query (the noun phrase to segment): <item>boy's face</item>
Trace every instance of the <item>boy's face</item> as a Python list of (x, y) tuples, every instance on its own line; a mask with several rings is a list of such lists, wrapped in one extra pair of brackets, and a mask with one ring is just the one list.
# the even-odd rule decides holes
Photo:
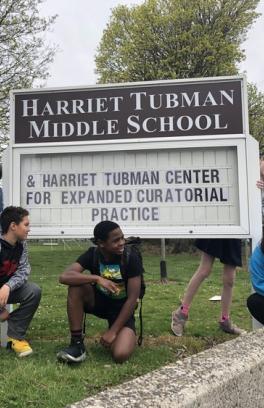
[(26, 240), (29, 232), (30, 230), (30, 226), (29, 217), (27, 216), (25, 216), (19, 224), (14, 223), (11, 223), (11, 229), (16, 238), (20, 241)]
[(123, 253), (124, 249), (125, 241), (123, 233), (121, 229), (119, 228), (118, 228), (113, 230), (109, 233), (108, 238), (106, 241), (101, 241), (100, 246), (101, 249), (107, 253), (112, 254), (120, 255)]

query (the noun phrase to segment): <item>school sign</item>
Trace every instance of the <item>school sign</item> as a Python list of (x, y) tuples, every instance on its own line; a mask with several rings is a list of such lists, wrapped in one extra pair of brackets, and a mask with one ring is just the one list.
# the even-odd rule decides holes
[(146, 237), (234, 236), (250, 236), (255, 227), (251, 220), (251, 212), (257, 213), (261, 206), (256, 199), (251, 203), (256, 195), (255, 182), (258, 177), (258, 144), (248, 133), (247, 107), (245, 79), (240, 77), (225, 77), (183, 81), (168, 81), (121, 84), (109, 86), (97, 86), (79, 89), (46, 89), (14, 91), (11, 96), (11, 142), (5, 158), (4, 167), (9, 188), (7, 192), (8, 202), (27, 207), (31, 212), (32, 236), (71, 237), (84, 237), (91, 236), (94, 224), (107, 218), (121, 224), (126, 234), (134, 234)]

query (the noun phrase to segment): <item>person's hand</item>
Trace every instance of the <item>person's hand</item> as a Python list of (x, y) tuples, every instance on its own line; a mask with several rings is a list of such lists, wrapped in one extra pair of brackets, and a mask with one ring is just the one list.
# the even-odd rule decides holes
[(110, 280), (100, 277), (98, 280), (98, 284), (106, 289), (110, 292), (114, 294), (118, 294), (119, 290), (118, 286), (113, 282)]
[(263, 180), (259, 180), (256, 182), (256, 186), (260, 189), (264, 189), (264, 181)]
[(109, 348), (116, 338), (116, 333), (110, 329), (103, 334), (100, 340), (100, 342), (104, 347)]
[(7, 285), (3, 285), (1, 289), (0, 290), (0, 307), (2, 308), (6, 306), (9, 296), (10, 292), (10, 287)]

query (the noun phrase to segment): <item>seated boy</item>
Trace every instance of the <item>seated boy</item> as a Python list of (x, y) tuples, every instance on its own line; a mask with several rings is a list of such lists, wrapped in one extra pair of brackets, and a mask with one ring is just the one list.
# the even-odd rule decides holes
[[(41, 290), (36, 284), (28, 282), (28, 277), (30, 273), (30, 266), (28, 260), (26, 241), (29, 230), (30, 230), (29, 223), (28, 211), (20, 207), (9, 206), (4, 209), (0, 216), (0, 221), (2, 233), (0, 240), (1, 249), (0, 254), (0, 321), (8, 320), (8, 347), (16, 352), (19, 357), (23, 357), (32, 353), (32, 349), (25, 339), (26, 332), (29, 325), (39, 304), (41, 296)], [(5, 307), (9, 303), (20, 303), (19, 307), (9, 314)]]
[[(67, 268), (60, 277), (60, 282), (69, 286), (68, 293), (67, 308), (71, 337), (71, 344), (57, 354), (58, 360), (66, 362), (80, 362), (86, 359), (85, 345), (84, 347), (82, 328), (84, 313), (92, 314), (108, 321), (108, 328), (102, 336), (100, 341), (102, 345), (110, 349), (114, 360), (121, 363), (128, 359), (134, 350), (136, 343), (134, 311), (139, 297), (141, 285), (141, 275), (143, 271), (142, 263), (137, 253), (131, 252), (125, 274), (123, 272), (123, 257), (125, 246), (124, 236), (118, 224), (110, 221), (102, 221), (94, 227), (94, 242), (98, 248), (91, 247), (77, 259), (77, 261)], [(86, 268), (92, 274), (81, 274)]]
[(249, 268), (251, 280), (252, 285), (255, 292), (250, 295), (247, 300), (247, 305), (250, 312), (253, 317), (259, 322), (263, 325), (264, 323), (264, 238), (262, 238), (261, 242), (257, 245), (252, 254), (250, 260), (249, 264)]

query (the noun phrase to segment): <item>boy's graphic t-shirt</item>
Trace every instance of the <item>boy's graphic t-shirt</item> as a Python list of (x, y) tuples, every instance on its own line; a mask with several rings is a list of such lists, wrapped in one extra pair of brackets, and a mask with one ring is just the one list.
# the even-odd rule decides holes
[(112, 280), (119, 289), (117, 293), (112, 293), (103, 287), (97, 284), (96, 287), (99, 291), (109, 298), (115, 300), (119, 300), (127, 298), (126, 287), (127, 281), (129, 278), (142, 275), (143, 269), (142, 261), (136, 253), (131, 252), (126, 270), (125, 279), (123, 279), (121, 271), (121, 256), (116, 255), (111, 262), (106, 262), (101, 254), (99, 255), (98, 265), (94, 265), (94, 254), (95, 248), (91, 247), (76, 260), (83, 268), (89, 270), (93, 274), (99, 275), (106, 279)]
[(115, 299), (122, 299), (126, 298), (126, 294), (125, 283), (122, 277), (119, 264), (105, 264), (101, 262), (100, 261), (99, 268), (100, 276), (101, 276), (106, 279), (108, 279), (112, 281), (116, 284), (118, 288), (118, 292), (114, 293), (112, 293), (101, 285), (97, 284), (96, 287), (98, 290), (108, 297)]

